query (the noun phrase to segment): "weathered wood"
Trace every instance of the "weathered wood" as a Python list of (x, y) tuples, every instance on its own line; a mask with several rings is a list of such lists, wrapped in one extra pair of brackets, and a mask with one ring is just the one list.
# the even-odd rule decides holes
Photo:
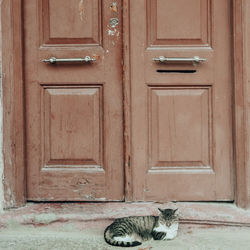
[[(22, 0), (3, 0), (1, 5), (2, 31), (2, 65), (3, 103), (4, 113), (3, 128), (4, 176), (5, 207), (12, 207), (24, 205), (25, 200), (25, 183), (24, 150), (23, 144), (24, 138), (23, 106), (22, 55)], [(249, 77), (249, 61), (246, 57), (249, 50), (249, 25), (246, 18), (250, 15), (249, 4), (246, 0), (232, 0), (233, 27), (234, 37), (234, 96), (233, 107), (234, 105), (234, 142), (236, 182), (236, 201), (238, 206), (243, 207), (249, 207), (250, 201), (249, 193), (250, 188), (249, 173), (250, 169), (249, 165), (249, 137), (250, 133), (248, 123), (248, 102), (249, 98), (247, 84)], [(124, 42), (124, 73), (124, 104), (128, 105), (124, 110), (125, 138), (126, 182), (126, 200), (132, 200), (132, 184), (131, 179), (133, 166), (130, 161), (131, 153), (130, 110), (130, 78), (128, 68), (130, 65), (129, 60), (130, 56), (129, 51), (130, 39), (129, 34), (124, 34), (123, 38)], [(124, 0), (123, 10), (124, 26), (124, 31), (129, 32), (129, 0)]]
[(238, 206), (245, 208), (250, 205), (250, 199), (249, 194), (250, 186), (249, 173), (250, 169), (249, 154), (249, 145), (250, 141), (249, 139), (250, 131), (249, 127), (248, 114), (250, 96), (248, 96), (247, 88), (247, 72), (249, 75), (249, 66), (246, 61), (247, 53), (247, 48), (249, 51), (249, 39), (246, 32), (247, 17), (249, 19), (249, 4), (247, 9), (247, 1), (243, 0), (233, 0), (233, 21), (234, 43), (234, 92), (234, 146), (235, 161), (236, 185), (236, 202)]
[(131, 109), (131, 99), (130, 97), (131, 91), (130, 64), (130, 13), (129, 8), (130, 4), (130, 0), (124, 0), (123, 3), (123, 91), (124, 99), (123, 103), (124, 111), (124, 145), (125, 179), (125, 201), (133, 201), (133, 188), (132, 175), (131, 154)]
[(23, 76), (22, 35), (22, 0), (4, 0), (2, 3), (2, 73), (3, 99), (3, 142), (4, 164), (4, 185), (5, 207), (15, 207), (23, 205), (25, 202), (25, 181), (24, 148), (24, 124), (23, 89)]
[[(202, 1), (190, 0), (187, 5), (185, 0), (173, 1), (169, 0), (147, 1), (139, 0), (130, 2), (130, 12), (131, 52), (131, 90), (132, 162), (134, 184), (133, 189), (135, 200), (163, 201), (172, 200), (206, 200), (217, 201), (226, 200), (230, 201), (234, 200), (234, 193), (232, 147), (232, 112), (231, 37), (231, 6), (228, 0), (214, 1)], [(153, 62), (152, 58), (158, 58), (159, 56), (183, 58), (198, 56), (207, 59), (204, 63), (197, 65), (180, 63), (164, 64)], [(181, 70), (185, 73), (170, 73), (176, 70)]]
[[(25, 103), (27, 163), (27, 198), (31, 200), (92, 201), (124, 200), (123, 137), (122, 72), (122, 28), (121, 1), (116, 1), (118, 6), (117, 12), (111, 11), (109, 1), (92, 0), (82, 1), (75, 0), (65, 1), (56, 0), (52, 1), (37, 1), (24, 0), (25, 54)], [(95, 62), (82, 64), (76, 63), (60, 63), (53, 65), (42, 63), (42, 59), (52, 56), (59, 58), (74, 58), (90, 56), (96, 58)], [(117, 18), (118, 23), (111, 24), (111, 18)]]

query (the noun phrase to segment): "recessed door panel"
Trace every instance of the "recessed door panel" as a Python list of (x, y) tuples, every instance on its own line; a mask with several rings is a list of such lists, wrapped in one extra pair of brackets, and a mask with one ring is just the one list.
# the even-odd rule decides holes
[(171, 87), (167, 88), (153, 87), (149, 91), (149, 132), (150, 163), (149, 171), (169, 171), (178, 169), (183, 171), (188, 170), (199, 171), (205, 169), (212, 169), (210, 146), (212, 141), (211, 134), (211, 92), (210, 88), (202, 87), (196, 87), (186, 88), (182, 87), (176, 88)]
[(210, 14), (211, 4), (211, 0), (190, 0), (187, 5), (186, 0), (154, 0), (156, 1), (147, 0), (147, 29), (149, 46), (155, 46), (159, 45), (164, 46), (176, 45), (180, 46), (187, 45), (194, 46), (192, 45), (200, 46), (209, 45), (211, 40), (211, 22), (212, 20)]
[(100, 0), (72, 0), (68, 1), (54, 0), (44, 0), (39, 3), (39, 7), (40, 23), (42, 43), (43, 45), (56, 44), (101, 44), (102, 35), (102, 6)]
[(103, 122), (102, 118), (103, 114), (102, 91), (102, 87), (85, 86), (83, 87), (61, 87), (43, 86), (42, 91), (42, 112), (43, 138), (45, 147), (44, 156), (44, 168), (55, 168), (59, 167), (70, 168), (103, 168)]

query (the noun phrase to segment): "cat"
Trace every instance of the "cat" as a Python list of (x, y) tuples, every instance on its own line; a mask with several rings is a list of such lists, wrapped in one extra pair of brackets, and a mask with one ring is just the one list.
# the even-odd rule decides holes
[(157, 208), (160, 212), (160, 216), (135, 216), (120, 218), (116, 219), (113, 223), (106, 228), (104, 232), (104, 238), (107, 243), (114, 246), (129, 247), (137, 246), (142, 244), (142, 241), (148, 240), (152, 238), (155, 240), (167, 240), (175, 238), (177, 234), (178, 228), (178, 216), (176, 213), (177, 209), (163, 209)]

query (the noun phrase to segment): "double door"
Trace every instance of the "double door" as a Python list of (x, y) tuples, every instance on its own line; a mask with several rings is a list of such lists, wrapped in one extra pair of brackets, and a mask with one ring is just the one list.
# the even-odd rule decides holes
[[(124, 185), (132, 179), (132, 190), (130, 195), (134, 200), (155, 201), (178, 200), (233, 200), (232, 151), (232, 115), (231, 98), (232, 94), (231, 63), (231, 38), (230, 1), (200, 0), (170, 0), (142, 0), (130, 1), (129, 9), (130, 17), (130, 65), (123, 66), (123, 39), (122, 0), (71, 0), (67, 1), (53, 0), (32, 1), (24, 0), (24, 49), (26, 137), (27, 200), (72, 201), (95, 201), (124, 200)], [(131, 116), (131, 148), (130, 157), (131, 179), (124, 175), (124, 105), (128, 105)], [(123, 102), (123, 71), (130, 67), (131, 103)]]

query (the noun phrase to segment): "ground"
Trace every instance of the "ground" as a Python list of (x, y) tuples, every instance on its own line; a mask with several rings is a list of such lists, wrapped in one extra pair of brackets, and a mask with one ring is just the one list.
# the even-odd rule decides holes
[(0, 249), (15, 250), (91, 250), (125, 249), (123, 248), (109, 246), (103, 239), (103, 232), (106, 226), (112, 222), (114, 218), (131, 215), (136, 215), (157, 214), (157, 207), (161, 208), (174, 206), (179, 208), (180, 216), (180, 226), (177, 238), (170, 241), (157, 241), (151, 240), (138, 247), (129, 248), (139, 250), (161, 250), (159, 249), (176, 250), (250, 250), (250, 210), (239, 209), (234, 204), (184, 203), (171, 204), (141, 203), (130, 204), (124, 203), (99, 203), (66, 204), (63, 203), (59, 204), (28, 204), (22, 208), (7, 211), (0, 215)]
[[(62, 228), (55, 230), (48, 230), (45, 228), (36, 228), (13, 225), (4, 230), (0, 234), (0, 249), (13, 250), (71, 250), (93, 250), (124, 249), (119, 247), (114, 247), (107, 245), (103, 238), (103, 228), (79, 230), (76, 229), (73, 224), (67, 223)], [(130, 249), (143, 250), (158, 250), (162, 249), (173, 250), (225, 250), (250, 250), (250, 228), (220, 227), (222, 228), (200, 228), (191, 226), (181, 226), (178, 236), (174, 240), (168, 241), (156, 241), (152, 240), (144, 243), (141, 246), (132, 248)]]

